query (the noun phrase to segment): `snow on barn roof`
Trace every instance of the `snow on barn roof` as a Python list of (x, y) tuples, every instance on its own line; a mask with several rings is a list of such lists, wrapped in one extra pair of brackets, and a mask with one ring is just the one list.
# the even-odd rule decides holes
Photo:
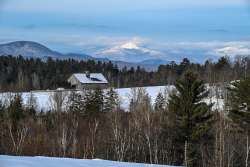
[(98, 83), (103, 84), (107, 84), (108, 82), (104, 76), (102, 75), (104, 74), (98, 73), (90, 73), (89, 76), (87, 74), (83, 73), (77, 73), (72, 75), (81, 83), (85, 84)]

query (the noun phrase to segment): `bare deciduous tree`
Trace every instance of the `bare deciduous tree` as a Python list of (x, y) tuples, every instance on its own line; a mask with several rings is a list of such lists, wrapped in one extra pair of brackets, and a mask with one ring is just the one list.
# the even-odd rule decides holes
[(26, 137), (27, 137), (29, 129), (28, 125), (24, 122), (20, 123), (19, 124), (17, 128), (18, 129), (13, 129), (13, 125), (11, 121), (8, 121), (7, 124), (8, 130), (12, 145), (13, 146), (12, 149), (15, 154), (18, 155), (21, 153), (23, 145), (24, 145)]

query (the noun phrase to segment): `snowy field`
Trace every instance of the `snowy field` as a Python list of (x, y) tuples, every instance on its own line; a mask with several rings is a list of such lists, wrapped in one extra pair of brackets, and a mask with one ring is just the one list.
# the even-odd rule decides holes
[(167, 165), (155, 165), (149, 164), (129, 163), (119, 162), (95, 159), (91, 160), (83, 159), (78, 159), (62, 158), (42, 157), (26, 157), (12, 156), (0, 155), (0, 167), (150, 167), (171, 167)]
[[(38, 110), (48, 111), (49, 109), (50, 111), (53, 106), (53, 102), (52, 97), (55, 92), (56, 91), (34, 91), (30, 92), (23, 92), (22, 95), (24, 105), (28, 105), (30, 97), (32, 93), (32, 95), (36, 101)], [(152, 86), (150, 87), (144, 87), (146, 91), (149, 95), (151, 99), (152, 104), (154, 104), (156, 98), (159, 92), (161, 92), (166, 95), (167, 98), (169, 94), (173, 89), (173, 86)], [(116, 89), (117, 92), (119, 96), (121, 104), (121, 107), (126, 110), (128, 110), (131, 97), (131, 92), (132, 88), (122, 88), (120, 89)], [(223, 110), (224, 104), (223, 99), (218, 99), (214, 97), (212, 97), (205, 100), (208, 103), (214, 103), (213, 109)], [(4, 101), (2, 102), (4, 103), (8, 103), (8, 101), (13, 94), (14, 93), (1, 93), (0, 96), (0, 100)], [(63, 92), (66, 96), (70, 94), (70, 91), (63, 91)], [(67, 98), (65, 98), (64, 103), (66, 107), (67, 102)]]

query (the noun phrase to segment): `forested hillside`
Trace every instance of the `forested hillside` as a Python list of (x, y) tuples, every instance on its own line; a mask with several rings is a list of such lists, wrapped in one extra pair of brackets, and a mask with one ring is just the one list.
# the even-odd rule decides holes
[(5, 97), (4, 101), (0, 104), (0, 154), (34, 156), (38, 155), (43, 156), (83, 158), (88, 159), (98, 158), (110, 160), (159, 164), (164, 164), (193, 167), (202, 166), (206, 167), (249, 166), (249, 113), (250, 79), (244, 79), (233, 82), (231, 86), (225, 86), (224, 94), (228, 96), (224, 97), (225, 108), (213, 108), (214, 103), (204, 101), (210, 95), (202, 79), (192, 72), (187, 72), (175, 82), (175, 88), (167, 92), (159, 92), (152, 105), (151, 98), (145, 88), (132, 89), (131, 91), (128, 111), (124, 111), (121, 107), (121, 102), (115, 89), (110, 89), (105, 92), (99, 89), (80, 92), (71, 91), (69, 96), (65, 97), (65, 91), (55, 91), (51, 96), (51, 110), (47, 112), (38, 110), (36, 98), (31, 94), (25, 106), (20, 94), (13, 94)]
[(231, 62), (228, 58), (224, 57), (220, 58), (217, 62), (206, 61), (205, 64), (198, 64), (190, 62), (188, 59), (185, 59), (179, 64), (172, 62), (166, 65), (161, 65), (156, 72), (148, 72), (139, 67), (135, 68), (124, 68), (120, 71), (115, 65), (110, 62), (107, 63), (103, 62), (98, 62), (90, 60), (88, 61), (79, 61), (71, 59), (65, 60), (55, 60), (51, 58), (45, 60), (29, 58), (7, 56), (0, 56), (0, 91), (19, 91), (36, 90), (55, 89), (59, 87), (69, 88), (67, 81), (68, 77), (73, 73), (77, 73), (86, 71), (95, 72), (101, 72), (106, 76), (112, 87), (120, 88), (125, 87), (148, 86), (153, 86), (171, 84), (175, 83), (175, 81), (187, 71), (193, 71), (198, 73), (201, 79), (208, 83), (217, 83), (240, 79), (245, 77), (250, 74), (250, 59), (238, 57), (235, 61)]
[[(37, 155), (48, 156), (82, 158), (98, 158), (110, 160), (174, 165), (192, 167), (227, 167), (231, 166), (238, 167), (248, 167), (250, 151), (249, 142), (250, 133), (249, 129), (250, 95), (249, 58), (239, 58), (232, 62), (223, 56), (218, 62), (211, 62), (207, 61), (204, 65), (191, 63), (186, 58), (179, 64), (173, 63), (160, 66), (157, 72), (147, 72), (141, 68), (119, 70), (111, 63), (104, 63), (91, 61), (55, 60), (25, 59), (21, 57), (0, 57), (0, 69), (1, 91), (18, 91), (18, 93), (6, 93), (0, 104), (0, 154), (35, 156)], [(103, 72), (113, 87), (123, 87), (172, 84), (176, 87), (166, 92), (159, 92), (153, 103), (149, 94), (144, 88), (131, 89), (128, 107), (126, 111), (121, 107), (122, 102), (114, 88), (103, 91), (99, 89), (80, 91), (67, 91), (71, 94), (66, 96), (63, 90), (54, 91), (50, 96), (51, 108), (47, 113), (37, 109), (37, 98), (31, 93), (24, 106), (20, 91), (35, 89), (54, 89), (59, 87), (70, 88), (66, 81), (68, 76), (76, 72), (83, 72), (87, 70), (93, 72)], [(220, 108), (214, 107), (215, 103), (208, 100), (210, 95), (206, 83), (213, 83), (212, 89), (217, 101), (222, 100), (225, 105)]]

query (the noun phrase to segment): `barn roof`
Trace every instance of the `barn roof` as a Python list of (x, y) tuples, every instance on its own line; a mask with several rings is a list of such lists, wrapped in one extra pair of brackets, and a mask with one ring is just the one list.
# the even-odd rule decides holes
[(108, 82), (104, 76), (102, 75), (104, 74), (98, 73), (90, 73), (88, 77), (87, 74), (83, 73), (76, 73), (71, 76), (74, 76), (80, 83), (87, 84), (96, 83), (103, 84), (107, 84)]

